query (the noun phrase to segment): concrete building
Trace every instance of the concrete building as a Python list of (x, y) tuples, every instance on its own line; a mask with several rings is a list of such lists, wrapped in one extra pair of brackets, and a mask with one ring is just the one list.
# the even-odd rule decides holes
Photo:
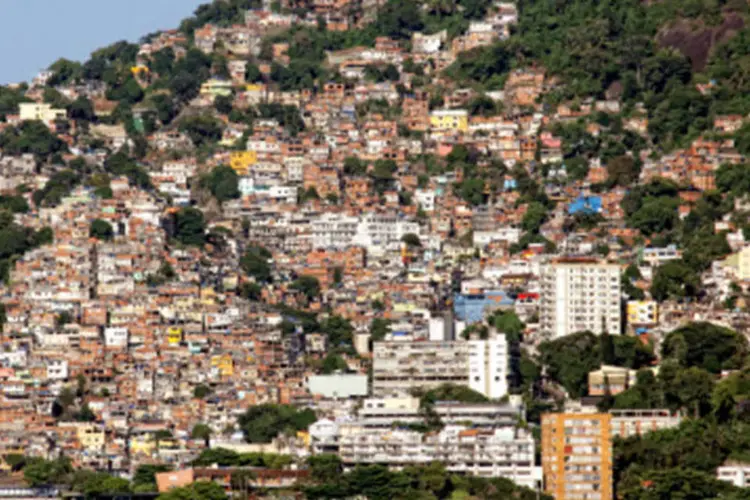
[(635, 300), (627, 302), (627, 323), (630, 325), (653, 325), (658, 323), (658, 303), (652, 300), (636, 301)]
[(588, 373), (588, 387), (589, 395), (594, 396), (604, 396), (609, 389), (610, 394), (615, 395), (620, 393), (635, 385), (637, 372), (631, 369), (615, 366), (604, 365), (598, 370), (593, 371)]
[(509, 358), (507, 342), (503, 334), (487, 340), (451, 341), (413, 341), (408, 338), (404, 340), (388, 340), (374, 343), (373, 356), (373, 395), (378, 396), (387, 396), (395, 394), (405, 394), (415, 387), (432, 388), (448, 383), (466, 386), (492, 399), (504, 397), (508, 391), (507, 381)]
[(19, 103), (19, 117), (22, 122), (27, 120), (31, 121), (36, 120), (49, 124), (58, 119), (65, 119), (67, 115), (66, 109), (54, 109), (50, 104), (44, 103)]
[(649, 432), (677, 427), (679, 426), (682, 420), (682, 415), (678, 413), (674, 413), (667, 409), (651, 409), (647, 410), (610, 410), (612, 435), (626, 438), (637, 435), (639, 436)]
[(534, 452), (534, 440), (530, 433), (522, 429), (507, 428), (495, 429), (470, 429), (464, 426), (448, 425), (439, 432), (427, 434), (415, 431), (399, 429), (370, 429), (353, 424), (342, 425), (339, 440), (339, 453), (345, 468), (350, 469), (359, 464), (384, 464), (397, 470), (410, 465), (425, 465), (435, 461), (442, 462), (450, 472), (487, 477), (503, 477), (530, 488), (537, 488), (542, 476), (540, 467), (535, 465)]
[(620, 334), (622, 329), (620, 304), (621, 296), (620, 270), (618, 265), (604, 263), (588, 258), (562, 258), (541, 267), (541, 329), (544, 334), (552, 339), (587, 330), (599, 335), (605, 329), (610, 334)]
[(359, 223), (359, 218), (336, 214), (326, 213), (311, 221), (310, 226), (313, 248), (333, 248), (338, 249), (345, 248), (350, 245), (357, 232), (357, 228)]
[(368, 395), (368, 383), (366, 375), (354, 374), (332, 374), (330, 375), (316, 375), (308, 377), (308, 390), (313, 395), (318, 395), (327, 398), (335, 398), (346, 399), (352, 397), (363, 397)]
[(501, 309), (509, 309), (513, 307), (514, 301), (504, 290), (488, 290), (480, 293), (472, 294), (455, 294), (453, 304), (454, 312), (455, 316), (458, 320), (470, 323), (480, 322), (487, 316), (496, 310)]
[[(437, 401), (434, 406), (434, 410), (442, 422), (446, 424), (458, 424), (470, 421), (473, 428), (495, 428), (514, 427), (524, 416), (523, 406), (519, 402), (501, 403), (463, 403), (451, 401)], [(390, 398), (371, 398), (365, 399), (361, 408), (358, 413), (357, 423), (363, 427), (370, 428), (392, 428), (394, 422), (399, 422), (405, 424), (415, 424), (424, 421), (424, 415), (420, 410), (420, 399), (409, 396)]]
[(457, 131), (466, 132), (468, 129), (468, 112), (465, 110), (446, 110), (442, 109), (433, 111), (430, 115), (430, 124), (433, 130), (440, 131)]
[(717, 478), (720, 480), (732, 483), (736, 487), (744, 488), (750, 486), (750, 463), (734, 462), (729, 462), (717, 468)]
[(545, 492), (553, 496), (557, 500), (608, 500), (613, 498), (612, 467), (611, 414), (584, 414), (558, 413), (542, 415), (542, 467), (544, 476)]

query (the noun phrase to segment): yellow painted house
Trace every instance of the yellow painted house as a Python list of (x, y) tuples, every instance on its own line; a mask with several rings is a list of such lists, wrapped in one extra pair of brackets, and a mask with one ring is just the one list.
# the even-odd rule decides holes
[(658, 322), (658, 303), (655, 301), (628, 301), (627, 306), (627, 318), (628, 324), (654, 324)]
[(239, 175), (247, 175), (249, 168), (257, 162), (257, 155), (256, 151), (233, 151), (230, 156), (230, 167)]
[(77, 429), (77, 437), (83, 448), (90, 451), (97, 451), (102, 449), (105, 444), (105, 432), (96, 426), (91, 424), (80, 424)]
[(169, 345), (176, 346), (174, 345), (179, 345), (182, 340), (183, 332), (182, 328), (178, 327), (170, 327), (167, 332), (167, 337)]
[(151, 455), (155, 451), (156, 447), (156, 443), (150, 434), (145, 433), (147, 434), (143, 434), (131, 437), (130, 442), (130, 452), (135, 455), (136, 454), (140, 454)]
[(433, 130), (444, 131), (451, 131), (451, 130), (464, 132), (468, 130), (468, 112), (465, 110), (435, 110), (430, 115), (430, 125)]
[(221, 376), (234, 376), (234, 370), (233, 361), (230, 355), (226, 354), (224, 355), (216, 355), (211, 358), (211, 364), (212, 368), (216, 368)]

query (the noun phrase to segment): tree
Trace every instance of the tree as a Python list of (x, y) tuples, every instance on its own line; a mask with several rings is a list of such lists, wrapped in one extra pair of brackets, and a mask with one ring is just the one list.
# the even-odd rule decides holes
[(27, 459), (26, 464), (23, 470), (25, 480), (30, 486), (35, 487), (46, 485), (54, 485), (64, 483), (73, 470), (70, 460), (66, 457), (61, 457), (57, 459), (49, 461), (41, 458), (34, 457)]
[(352, 350), (354, 328), (348, 320), (338, 315), (334, 315), (322, 320), (319, 326), (320, 330), (326, 337), (328, 344), (334, 349), (343, 348), (346, 350)]
[(211, 428), (207, 424), (197, 423), (193, 428), (191, 434), (191, 439), (198, 439), (203, 440), (206, 447), (209, 448), (210, 446), (210, 440), (212, 432)]
[(180, 208), (176, 215), (176, 225), (175, 238), (181, 243), (185, 245), (191, 245), (202, 246), (205, 242), (205, 225), (203, 213), (198, 209), (191, 207)]
[(214, 106), (217, 111), (222, 114), (228, 114), (232, 111), (233, 107), (233, 97), (229, 96), (220, 95), (215, 98), (214, 102)]
[(111, 476), (107, 473), (97, 472), (86, 470), (79, 470), (74, 473), (71, 482), (71, 486), (74, 491), (78, 491), (84, 493), (87, 498), (97, 498), (101, 495), (113, 494), (117, 493), (122, 494), (126, 494), (131, 492), (131, 486), (129, 481), (125, 479)]
[(608, 179), (610, 183), (622, 186), (628, 186), (638, 179), (640, 170), (635, 160), (629, 156), (623, 155), (612, 159), (607, 162), (607, 167)]
[(219, 203), (232, 199), (240, 198), (240, 192), (238, 187), (239, 183), (238, 174), (230, 167), (225, 165), (221, 165), (214, 168), (211, 173), (203, 177), (201, 181), (202, 186), (208, 189)]
[(213, 392), (210, 387), (202, 384), (198, 384), (194, 389), (193, 394), (194, 398), (199, 399), (204, 399)]
[(526, 231), (532, 233), (537, 233), (546, 219), (548, 211), (546, 207), (541, 203), (535, 201), (535, 202), (530, 203), (527, 209), (522, 222), (522, 228)]
[(247, 275), (253, 277), (258, 283), (267, 283), (271, 281), (271, 268), (269, 262), (273, 255), (265, 247), (254, 245), (247, 248), (246, 252), (240, 260), (240, 266)]
[(697, 297), (700, 291), (701, 284), (699, 275), (682, 260), (675, 260), (664, 263), (655, 272), (650, 291), (654, 299), (658, 301), (663, 301), (669, 299), (679, 299)]
[(321, 370), (323, 374), (331, 374), (339, 371), (344, 372), (348, 371), (349, 367), (345, 360), (339, 355), (333, 352), (329, 352), (323, 360), (322, 368)]
[(344, 166), (344, 174), (352, 176), (363, 175), (367, 172), (367, 163), (361, 160), (357, 157), (351, 157), (345, 158), (343, 168)]
[(627, 482), (622, 485), (621, 498), (625, 500), (658, 500), (662, 499), (701, 500), (711, 498), (731, 498), (726, 495), (730, 492), (737, 489), (730, 483), (717, 479), (715, 475), (684, 468), (670, 468), (672, 469), (646, 471), (628, 478)]
[(228, 498), (222, 486), (213, 482), (199, 481), (187, 486), (178, 488), (174, 488), (158, 496), (156, 500), (192, 500), (196, 499), (207, 500), (227, 500)]
[(700, 367), (712, 373), (719, 373), (723, 370), (737, 369), (742, 366), (748, 353), (748, 343), (745, 337), (730, 329), (705, 322), (691, 323), (667, 334), (662, 345), (662, 355), (664, 359), (673, 359), (680, 365), (684, 367)]
[(90, 237), (105, 241), (109, 241), (113, 238), (114, 232), (112, 227), (107, 221), (100, 219), (95, 219), (90, 226), (89, 235)]
[(310, 470), (311, 476), (317, 482), (325, 483), (337, 481), (343, 472), (342, 462), (339, 456), (335, 454), (322, 454), (310, 456), (307, 460), (307, 464)]
[(79, 79), (81, 75), (82, 65), (77, 62), (62, 58), (54, 62), (49, 68), (52, 73), (46, 84), (52, 86), (65, 85)]
[(198, 147), (215, 143), (221, 139), (222, 129), (220, 122), (212, 116), (204, 114), (187, 117), (181, 120), (179, 124), (179, 130), (187, 134), (195, 146)]
[(402, 236), (401, 241), (410, 247), (421, 247), (422, 245), (419, 236), (413, 233), (407, 233)]
[(670, 199), (665, 197), (655, 198), (648, 198), (645, 199), (641, 207), (628, 218), (629, 225), (639, 230), (645, 235), (649, 236), (656, 233), (660, 233), (674, 229), (677, 225), (679, 220), (677, 212), (678, 202), (674, 199)]
[(246, 64), (246, 70), (245, 77), (247, 82), (257, 82), (262, 80), (262, 74), (260, 70), (257, 65), (250, 63)]
[(602, 358), (603, 364), (607, 365), (611, 365), (615, 363), (615, 351), (614, 342), (612, 338), (608, 332), (604, 331), (599, 337), (600, 343), (600, 347)]
[(474, 206), (482, 205), (485, 201), (485, 195), (484, 190), (485, 184), (483, 180), (479, 178), (473, 177), (472, 178), (464, 179), (458, 186), (458, 194), (460, 198)]
[(282, 433), (288, 434), (307, 429), (317, 418), (314, 412), (309, 409), (298, 409), (294, 406), (288, 405), (263, 404), (250, 407), (238, 418), (238, 423), (244, 434), (247, 443), (267, 443)]
[(69, 105), (68, 110), (69, 117), (73, 120), (88, 122), (94, 121), (96, 117), (93, 106), (90, 100), (84, 96), (80, 96)]
[(374, 318), (370, 325), (370, 337), (371, 341), (380, 341), (384, 340), (386, 335), (390, 330), (390, 321), (382, 318)]
[(25, 121), (16, 127), (10, 127), (5, 129), (0, 135), (0, 146), (6, 155), (20, 155), (26, 153), (34, 154), (37, 158), (46, 159), (57, 153), (67, 152), (67, 145), (58, 137), (51, 132), (47, 125), (40, 121), (35, 120), (33, 121)]
[(295, 280), (290, 284), (290, 288), (303, 294), (310, 302), (319, 296), (321, 291), (318, 279), (313, 276), (306, 275), (302, 275)]
[(133, 487), (136, 492), (148, 492), (157, 490), (156, 478), (156, 474), (170, 471), (172, 470), (172, 466), (165, 464), (144, 464), (138, 466), (133, 477)]

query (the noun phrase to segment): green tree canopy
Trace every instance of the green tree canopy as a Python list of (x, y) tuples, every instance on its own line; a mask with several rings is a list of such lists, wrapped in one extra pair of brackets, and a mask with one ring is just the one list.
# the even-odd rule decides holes
[(671, 332), (665, 338), (662, 345), (662, 356), (666, 359), (672, 359), (684, 367), (700, 367), (712, 373), (719, 373), (723, 370), (737, 369), (743, 366), (748, 353), (748, 343), (745, 336), (727, 328), (705, 322), (692, 323)]
[(267, 443), (282, 433), (288, 434), (307, 429), (316, 419), (315, 413), (309, 409), (299, 409), (290, 405), (265, 404), (251, 407), (239, 417), (238, 423), (244, 434), (246, 441), (250, 443)]

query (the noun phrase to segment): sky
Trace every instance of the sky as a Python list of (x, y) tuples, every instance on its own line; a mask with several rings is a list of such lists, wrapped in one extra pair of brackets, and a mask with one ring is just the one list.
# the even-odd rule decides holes
[(3, 49), (0, 58), (0, 85), (29, 80), (60, 57), (81, 61), (86, 60), (94, 50), (120, 40), (136, 41), (142, 36), (161, 29), (176, 28), (182, 19), (191, 15), (197, 6), (210, 0), (0, 0), (0, 45)]

